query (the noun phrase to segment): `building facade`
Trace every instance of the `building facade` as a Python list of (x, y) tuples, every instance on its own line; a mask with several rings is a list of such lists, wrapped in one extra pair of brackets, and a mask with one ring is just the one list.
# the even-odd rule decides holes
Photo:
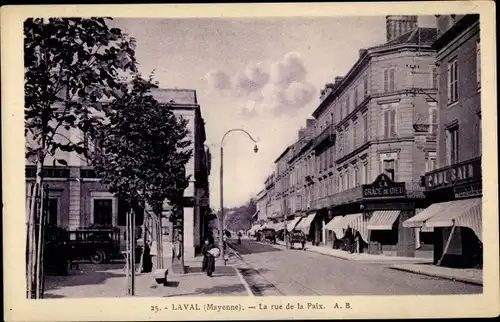
[(429, 169), (425, 175), (425, 185), (427, 198), (432, 202), (431, 206), (417, 216), (407, 221), (406, 226), (427, 227), (435, 230), (435, 243), (434, 262), (441, 265), (469, 267), (482, 264), (482, 190), (481, 157), (482, 153), (481, 138), (481, 90), (480, 35), (479, 15), (437, 15), (438, 38), (434, 45), (437, 52), (438, 80), (439, 84), (436, 169)]
[[(380, 46), (360, 50), (358, 60), (345, 77), (337, 77), (334, 84), (328, 84), (322, 94), (322, 102), (312, 115), (317, 119), (318, 143), (316, 158), (319, 179), (316, 186), (317, 197), (313, 202), (313, 208), (319, 212), (325, 222), (330, 221), (335, 217), (342, 216), (342, 220), (337, 219), (325, 227), (328, 231), (326, 242), (331, 243), (333, 238), (342, 238), (348, 227), (360, 239), (359, 250), (390, 255), (413, 256), (418, 254), (416, 242), (419, 239), (414, 230), (402, 227), (402, 222), (426, 206), (424, 194), (419, 182), (426, 169), (435, 167), (436, 154), (437, 94), (435, 51), (431, 46), (436, 38), (436, 28), (413, 28), (395, 38), (388, 34), (388, 42)], [(387, 30), (391, 29), (399, 16), (387, 17)], [(329, 142), (325, 148), (321, 148), (320, 142)], [(402, 24), (415, 20), (404, 18)], [(380, 184), (386, 185), (389, 189), (381, 188)]]
[[(49, 188), (48, 196), (49, 218), (50, 223), (69, 230), (75, 230), (91, 226), (108, 227), (117, 227), (122, 232), (126, 231), (126, 209), (125, 204), (109, 191), (100, 181), (95, 172), (86, 160), (75, 153), (60, 151), (53, 157), (46, 157), (44, 165), (45, 173), (44, 182)], [(193, 156), (186, 167), (186, 175), (191, 175), (191, 182), (185, 193), (184, 221), (183, 225), (185, 250), (186, 257), (194, 257), (195, 249), (199, 247), (201, 238), (208, 230), (208, 221), (210, 217), (208, 179), (210, 172), (210, 152), (204, 148), (205, 132), (201, 109), (197, 101), (195, 90), (160, 89), (154, 89), (153, 94), (160, 103), (169, 103), (172, 107), (174, 114), (185, 118), (189, 120), (188, 126), (192, 143)], [(26, 159), (26, 177), (27, 197), (31, 194), (29, 190), (30, 183), (34, 183), (36, 176), (36, 168), (32, 160)], [(59, 137), (66, 137), (78, 142), (82, 137), (82, 133), (78, 130), (72, 130), (58, 129)], [(53, 166), (54, 158), (66, 160), (68, 166)], [(170, 230), (167, 226), (172, 224), (167, 220), (162, 220), (164, 234), (169, 235)], [(29, 135), (26, 139), (26, 146), (32, 145)], [(142, 225), (143, 218), (137, 218), (136, 225)], [(120, 233), (121, 243), (125, 243), (124, 234)]]

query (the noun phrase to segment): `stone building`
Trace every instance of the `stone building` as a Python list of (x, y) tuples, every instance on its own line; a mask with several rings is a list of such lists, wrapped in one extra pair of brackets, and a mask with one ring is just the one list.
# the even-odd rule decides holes
[(482, 153), (481, 138), (481, 95), (480, 28), (479, 15), (437, 15), (438, 38), (434, 44), (437, 53), (438, 79), (439, 87), (438, 100), (437, 149), (436, 169), (428, 168), (424, 178), (427, 198), (433, 203), (430, 207), (404, 223), (404, 226), (435, 229), (435, 246), (434, 259), (435, 263), (452, 266), (469, 266), (482, 265), (482, 192), (481, 157)]
[[(316, 178), (316, 197), (311, 205), (326, 224), (327, 235), (326, 242), (331, 243), (333, 236), (341, 238), (348, 227), (359, 236), (364, 251), (392, 255), (415, 256), (417, 251), (415, 230), (402, 227), (402, 222), (426, 206), (425, 197), (418, 181), (426, 170), (435, 168), (436, 150), (436, 114), (437, 72), (435, 64), (435, 51), (431, 46), (436, 38), (436, 28), (415, 28), (403, 33), (388, 36), (389, 41), (382, 45), (360, 50), (358, 60), (344, 77), (337, 77), (334, 84), (328, 84), (322, 94), (322, 101), (312, 115), (317, 119)], [(399, 16), (387, 17), (387, 30), (392, 29)], [(428, 234), (423, 233), (421, 240), (431, 244)], [(417, 19), (404, 17), (403, 25)], [(380, 184), (388, 185), (388, 189), (377, 187)], [(426, 254), (433, 249), (424, 247)]]
[[(53, 157), (47, 157), (45, 161), (45, 176), (44, 181), (49, 187), (48, 197), (49, 217), (49, 222), (69, 230), (75, 230), (95, 225), (116, 227), (120, 229), (121, 243), (124, 244), (123, 233), (126, 229), (126, 208), (119, 198), (115, 196), (101, 183), (94, 170), (89, 166), (87, 161), (75, 153), (59, 151), (54, 158), (66, 160), (68, 166), (54, 166)], [(185, 252), (186, 258), (193, 257), (202, 237), (208, 230), (208, 221), (210, 217), (208, 180), (211, 159), (210, 152), (204, 147), (205, 135), (205, 128), (200, 106), (197, 101), (195, 90), (165, 89), (153, 89), (152, 93), (160, 103), (167, 103), (171, 104), (174, 114), (185, 118), (189, 120), (188, 126), (192, 143), (193, 156), (186, 167), (186, 175), (191, 175), (191, 182), (185, 193), (184, 221), (183, 225)], [(26, 160), (26, 170), (27, 196), (30, 195), (29, 186), (35, 179), (36, 170), (32, 160)], [(78, 130), (72, 130), (58, 129), (59, 136), (69, 138), (77, 142), (81, 139), (82, 133)], [(168, 220), (163, 220), (163, 233), (169, 235), (170, 230)], [(29, 136), (26, 136), (26, 145), (33, 144)], [(142, 225), (143, 218), (137, 218), (136, 225)]]

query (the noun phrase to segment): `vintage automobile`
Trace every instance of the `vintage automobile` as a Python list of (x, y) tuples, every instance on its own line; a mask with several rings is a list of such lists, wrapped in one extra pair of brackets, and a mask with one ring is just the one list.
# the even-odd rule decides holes
[(301, 244), (303, 250), (304, 249), (305, 249), (306, 238), (305, 234), (301, 231), (297, 230), (294, 230), (289, 233), (288, 238), (291, 250), (292, 249), (293, 249), (294, 244), (297, 243)]
[(262, 237), (262, 241), (266, 242), (267, 241), (273, 244), (276, 244), (277, 235), (275, 230), (271, 228), (265, 228), (261, 230)]

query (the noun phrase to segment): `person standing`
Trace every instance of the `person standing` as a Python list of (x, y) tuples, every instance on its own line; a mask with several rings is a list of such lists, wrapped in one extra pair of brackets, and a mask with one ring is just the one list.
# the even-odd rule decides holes
[(202, 247), (203, 260), (202, 265), (202, 271), (206, 271), (207, 275), (207, 276), (211, 277), (213, 272), (215, 269), (215, 258), (210, 252), (210, 250), (216, 248), (214, 244), (213, 238), (209, 237), (207, 237), (204, 242), (204, 244)]

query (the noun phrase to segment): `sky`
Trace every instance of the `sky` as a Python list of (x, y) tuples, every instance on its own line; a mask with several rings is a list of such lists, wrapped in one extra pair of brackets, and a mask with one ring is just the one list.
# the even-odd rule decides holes
[[(212, 169), (210, 177), (210, 200), (212, 209), (220, 209), (219, 171), (221, 139), (225, 132), (234, 128), (242, 128), (258, 140), (258, 152), (254, 153), (254, 143), (242, 133), (234, 132), (227, 136), (224, 142), (224, 208), (242, 205), (264, 188), (264, 179), (274, 171), (274, 162), (286, 147), (297, 140), (297, 133), (319, 104), (320, 90), (337, 76), (345, 75), (358, 58), (359, 49), (385, 43), (385, 16), (366, 17), (265, 18), (228, 18), (114, 19), (110, 25), (117, 27), (137, 40), (136, 56), (141, 74), (148, 75), (154, 70), (154, 77), (161, 88), (188, 88), (196, 90), (203, 117), (206, 123), (207, 144), (212, 152)], [(434, 17), (419, 17), (419, 26), (424, 27), (434, 26)]]

